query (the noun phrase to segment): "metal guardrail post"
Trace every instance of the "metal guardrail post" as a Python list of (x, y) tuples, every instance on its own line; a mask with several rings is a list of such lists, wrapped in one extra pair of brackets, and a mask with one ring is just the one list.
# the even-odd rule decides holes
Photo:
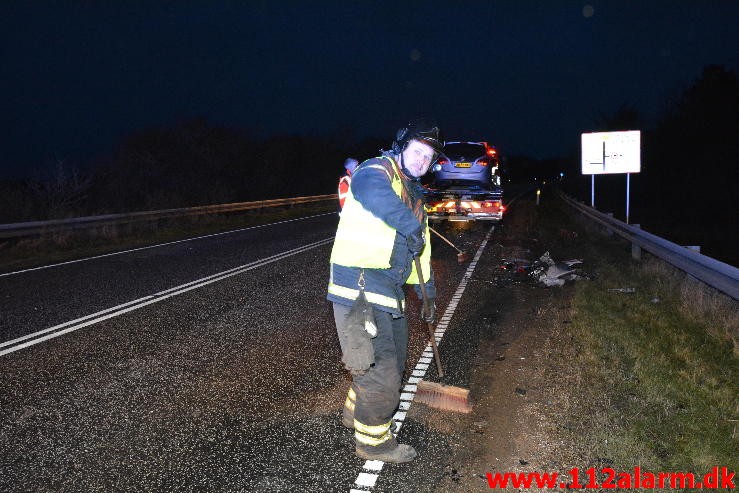
[[(631, 251), (632, 259), (639, 261), (641, 261), (641, 249), (639, 245), (633, 242), (631, 244)], [(637, 229), (641, 229), (641, 228), (640, 224), (632, 224), (631, 226)]]
[[(611, 237), (614, 235), (614, 231), (606, 225), (606, 228), (605, 228), (607, 236)], [(609, 217), (609, 218), (614, 219), (614, 213), (610, 212), (605, 214)]]

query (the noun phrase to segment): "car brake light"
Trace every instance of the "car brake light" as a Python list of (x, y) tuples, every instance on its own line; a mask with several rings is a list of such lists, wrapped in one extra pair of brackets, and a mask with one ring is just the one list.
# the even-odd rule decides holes
[(489, 162), (488, 161), (484, 159), (481, 159), (477, 161), (477, 164), (484, 167), (484, 166), (488, 166)]
[(437, 161), (438, 164), (443, 165), (445, 164), (449, 164), (449, 160), (444, 158), (439, 158)]
[(499, 208), (502, 212), (503, 208), (503, 207), (500, 201), (487, 201), (483, 203), (483, 207), (490, 208)]
[(488, 149), (487, 152), (488, 155), (491, 156), (495, 156), (497, 153), (498, 152), (494, 149)]

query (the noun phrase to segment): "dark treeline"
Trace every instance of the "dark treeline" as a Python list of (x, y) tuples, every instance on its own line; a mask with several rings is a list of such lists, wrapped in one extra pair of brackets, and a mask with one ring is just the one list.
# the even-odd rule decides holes
[[(352, 156), (360, 160), (377, 155), (380, 148), (389, 146), (390, 138), (357, 141), (346, 136), (322, 136), (291, 135), (257, 139), (244, 130), (218, 126), (199, 118), (165, 127), (142, 130), (124, 138), (113, 153), (90, 163), (55, 162), (44, 175), (29, 180), (0, 182), (0, 223), (182, 207), (295, 196), (334, 193), (345, 157)], [(721, 66), (708, 66), (689, 88), (674, 100), (665, 102), (663, 111), (654, 127), (646, 128), (638, 109), (626, 104), (612, 115), (600, 114), (587, 131), (642, 130), (642, 173), (631, 175), (630, 220), (647, 230), (680, 243), (705, 246), (704, 253), (737, 264), (737, 161), (739, 157), (739, 83), (736, 73)], [(590, 177), (580, 175), (580, 147), (574, 146), (566, 157), (538, 160), (522, 156), (508, 156), (502, 169), (505, 181), (559, 181), (568, 193), (586, 202), (590, 202)], [(596, 177), (596, 207), (625, 219), (625, 175), (600, 175)]]
[[(638, 109), (624, 104), (612, 115), (600, 115), (588, 131), (642, 130), (642, 173), (631, 175), (630, 223), (639, 223), (644, 229), (683, 245), (700, 245), (703, 253), (735, 265), (739, 264), (737, 216), (739, 193), (739, 80), (736, 73), (721, 66), (707, 66), (696, 81), (675, 100), (665, 102), (664, 109), (653, 129), (645, 127)], [(560, 159), (536, 160), (518, 156), (509, 157), (507, 171), (513, 180), (529, 180), (536, 176), (541, 181), (558, 182), (571, 195), (589, 204), (591, 197), (591, 177), (581, 175), (580, 148), (573, 148), (569, 155)], [(612, 212), (618, 218), (625, 219), (626, 199), (626, 175), (597, 175), (595, 179), (595, 207), (601, 211)], [(564, 180), (559, 180), (559, 172), (564, 172)]]
[(361, 160), (377, 154), (384, 141), (370, 139), (360, 142), (351, 142), (336, 137), (284, 136), (256, 139), (243, 130), (211, 125), (205, 119), (199, 118), (168, 127), (143, 130), (126, 137), (113, 154), (84, 165), (60, 161), (50, 166), (45, 175), (26, 180), (0, 183), (0, 222), (11, 222), (205, 205), (288, 197), (334, 193), (346, 157), (352, 156)]

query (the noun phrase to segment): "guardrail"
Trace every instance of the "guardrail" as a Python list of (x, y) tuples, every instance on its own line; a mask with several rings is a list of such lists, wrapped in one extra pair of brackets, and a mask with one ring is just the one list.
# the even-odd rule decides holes
[(0, 238), (7, 239), (69, 230), (82, 229), (136, 222), (197, 215), (241, 211), (282, 206), (290, 206), (300, 204), (333, 200), (337, 200), (337, 193), (328, 195), (323, 195), (245, 202), (151, 211), (93, 216), (54, 220), (4, 224), (0, 224)]
[(584, 215), (604, 226), (611, 231), (632, 243), (632, 251), (639, 256), (634, 247), (641, 248), (689, 274), (695, 278), (728, 295), (735, 299), (739, 299), (739, 269), (727, 264), (684, 247), (642, 230), (635, 226), (624, 223), (585, 204), (572, 199), (562, 192), (557, 191), (564, 201)]

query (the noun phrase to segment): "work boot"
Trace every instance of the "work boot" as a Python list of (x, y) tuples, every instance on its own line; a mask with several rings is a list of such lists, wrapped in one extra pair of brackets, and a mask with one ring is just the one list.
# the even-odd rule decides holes
[[(404, 463), (412, 461), (418, 454), (412, 446), (405, 444), (398, 444), (393, 441), (394, 447), (364, 447), (356, 446), (355, 455), (360, 458), (368, 460), (377, 460), (390, 463)], [(375, 448), (379, 450), (371, 450)]]

